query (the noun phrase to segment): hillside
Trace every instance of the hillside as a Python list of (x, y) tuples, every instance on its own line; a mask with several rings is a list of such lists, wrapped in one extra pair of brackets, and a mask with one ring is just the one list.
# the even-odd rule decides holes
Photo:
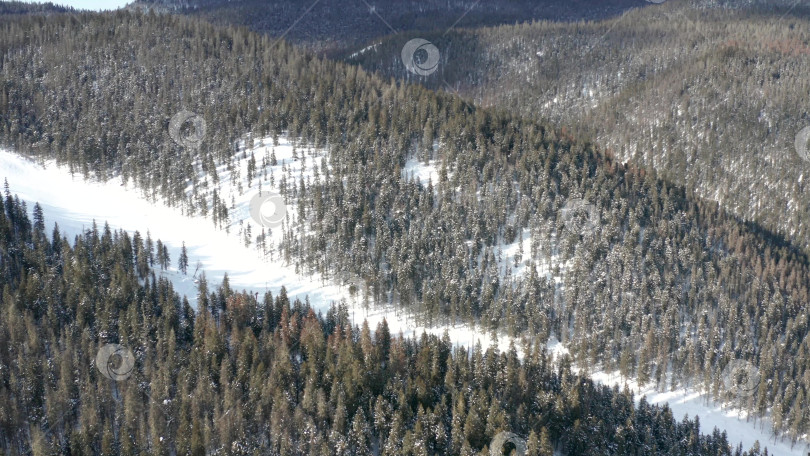
[(395, 31), (399, 33), (412, 33), (429, 30), (507, 24), (536, 20), (576, 21), (609, 17), (631, 8), (646, 5), (645, 0), (513, 0), (503, 2), (450, 0), (378, 0), (367, 2), (360, 0), (340, 2), (333, 0), (326, 0), (306, 2), (297, 0), (139, 0), (134, 6), (145, 5), (176, 13), (204, 19), (220, 25), (240, 25), (273, 37), (284, 36), (292, 42), (328, 54), (336, 54), (371, 39), (387, 35)]
[[(316, 313), (326, 314), (335, 303), (346, 303), (347, 320), (353, 325), (362, 326), (365, 321), (373, 329), (385, 320), (391, 334), (417, 338), (424, 332), (444, 338), (445, 333), (455, 347), (470, 349), (480, 343), (482, 347), (497, 347), (501, 352), (515, 343), (519, 359), (525, 355), (522, 347), (544, 341), (525, 337), (516, 339), (488, 332), (461, 322), (450, 324), (431, 324), (422, 315), (382, 303), (369, 301), (366, 297), (368, 290), (363, 284), (339, 275), (330, 279), (313, 275), (296, 274), (292, 266), (258, 254), (254, 246), (246, 245), (237, 227), (250, 220), (244, 199), (240, 198), (230, 232), (219, 230), (203, 217), (186, 217), (160, 204), (152, 204), (115, 179), (103, 183), (85, 180), (49, 163), (44, 166), (0, 150), (0, 176), (5, 176), (17, 195), (28, 203), (28, 213), (33, 216), (34, 201), (43, 209), (43, 217), (46, 227), (57, 223), (61, 234), (70, 239), (93, 227), (93, 220), (107, 222), (113, 231), (124, 229), (130, 236), (160, 239), (168, 252), (168, 269), (155, 263), (155, 276), (169, 279), (175, 291), (196, 310), (198, 302), (198, 285), (203, 275), (207, 283), (218, 284), (227, 279), (230, 289), (256, 296), (267, 292), (278, 295), (283, 287), (289, 299), (307, 302)], [(674, 390), (657, 390), (654, 384), (639, 385), (616, 371), (608, 373), (582, 369), (574, 362), (572, 370), (577, 373), (588, 372), (590, 378), (611, 388), (615, 384), (633, 393), (637, 404), (666, 405), (676, 420), (698, 417), (704, 432), (716, 427), (725, 434), (732, 447), (750, 448), (762, 441), (772, 455), (803, 455), (802, 446), (785, 441), (772, 441), (767, 423), (747, 421), (743, 413), (708, 399), (709, 393), (686, 387)], [(551, 338), (546, 344), (554, 362), (564, 361), (567, 351), (563, 344)], [(281, 163), (290, 158), (288, 143), (282, 137), (275, 151)], [(176, 265), (185, 246), (190, 266), (185, 274)], [(513, 245), (504, 250), (503, 262), (511, 263), (520, 249)], [(430, 168), (419, 166), (405, 172), (424, 173)], [(245, 170), (251, 161), (243, 158), (237, 168)], [(227, 187), (236, 183), (225, 178)], [(42, 186), (40, 182), (50, 182), (50, 186)]]
[[(271, 178), (291, 210), (274, 251), (303, 274), (349, 273), (360, 277), (372, 300), (420, 312), (430, 322), (473, 322), (488, 330), (530, 335), (543, 342), (557, 336), (581, 365), (616, 370), (662, 389), (688, 386), (710, 392), (716, 399), (750, 413), (754, 419), (771, 416), (773, 434), (797, 442), (809, 431), (806, 413), (810, 277), (807, 256), (788, 239), (755, 223), (744, 223), (715, 204), (695, 197), (686, 187), (615, 159), (612, 154), (568, 131), (498, 109), (478, 107), (457, 97), (383, 79), (350, 65), (332, 62), (244, 29), (221, 28), (183, 17), (122, 12), (0, 20), (0, 137), (4, 145), (34, 157), (54, 159), (81, 175), (105, 180), (114, 177), (137, 186), (148, 198), (208, 218), (223, 228), (232, 224), (235, 202)], [(295, 167), (285, 163), (274, 177), (272, 155), (251, 156), (254, 166), (241, 175), (238, 195), (222, 194), (221, 179), (252, 152), (259, 137), (274, 142), (285, 135), (291, 139), (297, 155)], [(172, 140), (170, 119), (183, 109), (199, 113), (207, 126), (201, 140), (190, 145)], [(730, 376), (741, 363), (756, 372), (756, 388), (745, 390)], [(245, 243), (261, 248), (265, 239), (260, 226), (244, 226)], [(429, 167), (427, 173), (406, 173), (415, 162)], [(514, 244), (518, 250), (505, 265), (504, 255)]]
[(423, 35), (443, 52), (436, 72), (425, 78), (407, 72), (398, 55), (406, 38), (390, 37), (348, 60), (381, 74), (460, 94), (479, 105), (500, 107), (525, 116), (543, 119), (591, 138), (620, 162), (655, 171), (662, 177), (704, 200), (715, 201), (737, 218), (777, 233), (804, 251), (810, 250), (810, 207), (807, 203), (807, 176), (810, 166), (805, 149), (796, 150), (796, 135), (810, 125), (808, 81), (810, 6), (799, 2), (744, 5), (730, 2), (723, 6), (672, 0), (663, 4), (626, 13), (621, 18), (592, 23), (563, 24), (547, 22)]
[(556, 449), (579, 455), (613, 447), (620, 453), (732, 455), (723, 434), (701, 435), (698, 421), (674, 421), (669, 408), (635, 404), (632, 395), (596, 385), (572, 373), (567, 365), (555, 370), (542, 350), (530, 346), (522, 363), (513, 349), (504, 354), (476, 347), (471, 358), (465, 350), (454, 350), (448, 340), (424, 335), (420, 341), (391, 337), (384, 321), (372, 335), (367, 324), (360, 328), (348, 324), (345, 308), (334, 307), (321, 317), (299, 300), (291, 301), (284, 291), (260, 299), (230, 290), (227, 283), (209, 289), (202, 281), (196, 312), (174, 291), (169, 281), (155, 278), (153, 239), (93, 226), (69, 241), (56, 227), (46, 235), (42, 209), (35, 205), (33, 221), (27, 217), (26, 206), (7, 189), (0, 203), (0, 286), (2, 290), (0, 334), (6, 342), (0, 352), (0, 446), (5, 454), (255, 454), (329, 454), (336, 455), (485, 453), (506, 428), (527, 436), (529, 454), (551, 456)]

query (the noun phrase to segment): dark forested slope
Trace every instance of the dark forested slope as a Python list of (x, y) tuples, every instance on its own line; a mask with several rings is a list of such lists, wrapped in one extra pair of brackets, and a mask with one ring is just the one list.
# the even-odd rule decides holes
[(702, 198), (719, 202), (724, 209), (742, 219), (776, 231), (807, 252), (810, 247), (810, 211), (808, 181), (810, 155), (795, 148), (796, 135), (810, 125), (810, 63), (810, 6), (805, 2), (701, 2), (671, 0), (663, 4), (630, 12), (621, 17), (601, 22), (564, 24), (547, 22), (422, 35), (433, 42), (442, 53), (437, 71), (426, 78), (409, 73), (401, 62), (400, 51), (407, 37), (392, 37), (351, 59), (368, 69), (437, 89), (456, 91), (480, 105), (505, 107), (522, 115), (549, 120), (594, 138), (620, 161), (651, 170)]
[(317, 50), (336, 53), (374, 38), (397, 32), (410, 32), (443, 29), (453, 26), (468, 27), (516, 23), (542, 19), (560, 21), (571, 21), (609, 17), (631, 8), (646, 5), (645, 0), (521, 0), (495, 1), (429, 0), (319, 0), (272, 0), (140, 0), (136, 5), (156, 6), (162, 9), (205, 19), (220, 25), (244, 25), (255, 31), (276, 37), (284, 34), (291, 41)]
[(51, 3), (30, 3), (18, 1), (4, 1), (0, 1), (0, 15), (14, 15), (21, 14), (44, 13), (63, 13), (73, 11), (72, 8), (62, 6)]

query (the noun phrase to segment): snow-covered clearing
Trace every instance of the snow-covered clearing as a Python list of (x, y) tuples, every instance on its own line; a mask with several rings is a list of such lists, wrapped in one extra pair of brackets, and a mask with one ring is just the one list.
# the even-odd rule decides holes
[(572, 260), (562, 261), (559, 255), (552, 255), (550, 258), (544, 257), (539, 258), (531, 255), (531, 250), (532, 243), (531, 230), (526, 228), (522, 230), (520, 236), (513, 242), (509, 244), (502, 243), (498, 245), (498, 250), (502, 256), (499, 265), (503, 275), (508, 271), (512, 277), (522, 277), (528, 275), (531, 267), (535, 268), (539, 276), (543, 277), (559, 286), (563, 286), (563, 277), (560, 275), (553, 275), (554, 265), (558, 266), (560, 271), (566, 271), (572, 262)]
[(183, 275), (174, 267), (163, 274), (172, 279), (178, 293), (187, 295), (193, 305), (196, 301), (196, 286), (193, 273), (199, 260), (210, 283), (218, 285), (227, 271), (232, 288), (239, 290), (260, 291), (268, 289), (276, 293), (282, 285), (286, 285), (289, 296), (303, 299), (307, 296), (318, 302), (339, 301), (343, 294), (339, 287), (322, 283), (318, 276), (302, 277), (293, 268), (278, 261), (264, 262), (255, 249), (245, 247), (236, 232), (229, 234), (214, 227), (211, 220), (201, 216), (191, 217), (181, 216), (177, 210), (160, 203), (152, 204), (131, 186), (122, 186), (119, 178), (104, 183), (84, 181), (80, 176), (72, 177), (67, 171), (52, 164), (41, 166), (8, 151), (0, 151), (0, 173), (7, 179), (12, 192), (28, 203), (29, 214), (36, 201), (43, 207), (47, 227), (57, 222), (61, 232), (72, 241), (74, 236), (91, 227), (95, 220), (101, 230), (106, 221), (114, 229), (124, 229), (131, 233), (138, 231), (144, 236), (149, 232), (154, 240), (160, 239), (166, 244), (173, 262), (179, 257), (182, 243), (186, 244), (190, 266), (188, 275)]
[[(38, 164), (11, 152), (0, 150), (0, 178), (6, 177), (12, 192), (28, 203), (29, 216), (36, 201), (42, 206), (49, 232), (55, 222), (70, 240), (96, 222), (101, 229), (106, 221), (114, 229), (123, 229), (131, 233), (138, 231), (144, 236), (149, 232), (154, 240), (160, 239), (167, 245), (174, 265), (184, 241), (188, 250), (190, 269), (186, 276), (173, 267), (162, 274), (171, 279), (177, 291), (187, 296), (193, 305), (196, 301), (196, 286), (193, 275), (199, 260), (211, 286), (217, 285), (227, 271), (232, 289), (262, 293), (266, 290), (277, 293), (283, 284), (291, 297), (308, 298), (314, 308), (325, 312), (331, 303), (345, 300), (356, 325), (367, 319), (372, 329), (385, 317), (393, 334), (401, 331), (407, 336), (419, 335), (424, 331), (439, 335), (447, 331), (454, 344), (468, 346), (480, 342), (484, 348), (491, 344), (491, 334), (462, 325), (435, 325), (429, 328), (415, 322), (413, 316), (390, 307), (372, 305), (366, 310), (362, 304), (362, 296), (351, 296), (347, 287), (316, 275), (301, 275), (293, 267), (277, 259), (264, 258), (254, 245), (246, 246), (236, 227), (249, 218), (247, 205), (257, 188), (223, 191), (223, 196), (236, 203), (232, 216), (230, 233), (215, 228), (211, 220), (202, 216), (188, 217), (163, 204), (149, 202), (130, 184), (123, 186), (118, 178), (103, 183), (86, 181), (51, 163)], [(727, 432), (733, 445), (742, 442), (746, 450), (757, 440), (774, 455), (805, 455), (807, 450), (802, 444), (791, 449), (789, 442), (772, 442), (768, 426), (739, 419), (736, 412), (723, 409), (717, 404), (706, 405), (705, 398), (694, 391), (657, 392), (649, 387), (641, 387), (630, 381), (620, 381), (617, 376), (598, 372), (591, 377), (603, 383), (626, 383), (638, 396), (645, 395), (650, 403), (668, 402), (677, 418), (700, 416), (702, 430), (709, 433), (714, 426)], [(302, 170), (301, 160), (294, 160), (291, 143), (283, 139), (278, 146), (257, 146), (253, 150), (258, 162), (268, 147), (273, 150), (278, 161), (276, 179), (280, 178), (282, 171), (297, 180)], [(409, 162), (404, 171), (419, 177), (425, 183), (429, 177), (437, 183), (435, 166)], [(515, 243), (502, 246), (507, 263), (512, 261), (519, 247)], [(550, 351), (559, 356), (567, 351), (559, 342), (549, 344)], [(511, 340), (506, 336), (498, 336), (498, 346), (505, 349)], [(237, 165), (241, 176), (245, 175), (247, 158)], [(523, 232), (524, 251), (528, 252), (529, 234)], [(221, 177), (223, 183), (229, 182), (230, 174), (222, 170)], [(548, 274), (547, 265), (536, 264), (543, 275)]]
[(429, 180), (433, 182), (434, 187), (439, 181), (438, 177), (437, 160), (430, 160), (428, 164), (426, 164), (414, 157), (410, 157), (406, 162), (405, 166), (402, 170), (403, 177), (407, 179), (418, 179), (422, 185), (427, 185)]
[[(365, 319), (372, 329), (385, 318), (393, 335), (400, 332), (407, 336), (421, 335), (423, 331), (441, 336), (446, 330), (452, 340), (467, 347), (479, 341), (485, 349), (491, 342), (491, 335), (470, 329), (463, 325), (433, 325), (429, 327), (415, 322), (413, 316), (386, 306), (363, 306), (362, 292), (352, 296), (347, 285), (320, 276), (296, 273), (294, 266), (277, 259), (265, 259), (253, 244), (246, 248), (242, 237), (234, 227), (249, 219), (248, 202), (257, 189), (246, 191), (243, 195), (233, 192), (236, 205), (230, 233), (215, 228), (211, 220), (202, 216), (188, 217), (162, 203), (150, 203), (130, 184), (123, 187), (119, 178), (103, 182), (86, 181), (80, 176), (71, 176), (68, 170), (51, 163), (39, 164), (11, 152), (0, 150), (0, 178), (6, 178), (12, 192), (27, 202), (29, 217), (38, 201), (43, 208), (48, 234), (56, 222), (60, 230), (71, 242), (74, 236), (90, 228), (95, 220), (100, 230), (107, 222), (113, 230), (123, 229), (132, 234), (138, 230), (144, 237), (148, 231), (154, 240), (160, 239), (168, 248), (172, 261), (171, 269), (161, 274), (170, 279), (178, 293), (186, 295), (192, 305), (196, 307), (197, 287), (193, 274), (199, 261), (208, 281), (210, 287), (218, 285), (227, 272), (231, 289), (261, 294), (269, 289), (275, 296), (284, 285), (290, 298), (308, 299), (313, 308), (325, 313), (331, 304), (342, 300), (347, 303), (354, 323), (360, 326)], [(297, 179), (301, 164), (291, 166), (292, 145), (283, 139), (278, 146), (264, 146), (275, 151), (278, 168), (290, 166), (293, 177)], [(184, 241), (188, 252), (189, 268), (187, 276), (176, 269), (176, 262)], [(508, 336), (499, 336), (498, 346), (508, 347)], [(222, 182), (227, 183), (229, 173), (219, 170)], [(254, 148), (257, 161), (261, 159), (262, 148)], [(280, 229), (276, 229), (273, 238), (280, 236)], [(230, 204), (231, 194), (223, 192)]]

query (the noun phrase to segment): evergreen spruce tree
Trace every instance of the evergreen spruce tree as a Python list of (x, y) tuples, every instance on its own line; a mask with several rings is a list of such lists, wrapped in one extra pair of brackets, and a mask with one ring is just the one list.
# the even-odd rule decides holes
[(187, 272), (189, 261), (186, 247), (184, 241), (181, 248), (181, 252), (178, 258), (178, 269), (185, 275)]

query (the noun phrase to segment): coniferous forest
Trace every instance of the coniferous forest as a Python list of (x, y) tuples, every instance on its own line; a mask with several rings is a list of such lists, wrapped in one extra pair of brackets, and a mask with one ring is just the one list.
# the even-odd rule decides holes
[(404, 38), (394, 36), (379, 40), (371, 49), (347, 60), (384, 75), (421, 83), (430, 88), (452, 91), (481, 105), (496, 106), (524, 115), (564, 125), (576, 134), (592, 138), (619, 160), (655, 172), (699, 197), (716, 202), (736, 217), (777, 232), (805, 250), (810, 249), (810, 208), (807, 204), (806, 177), (810, 163), (795, 147), (796, 134), (810, 125), (808, 85), (810, 6), (807, 2), (753, 2), (757, 7), (745, 7), (742, 2), (668, 1), (653, 8), (636, 9), (606, 21), (566, 23), (538, 21), (492, 27), (422, 34), (442, 51), (438, 73), (425, 78), (412, 75), (393, 59)]
[[(520, 66), (496, 48), (516, 35), (510, 53), (531, 49), (530, 37), (556, 49), (559, 66), (574, 64), (549, 37), (568, 27), (591, 35), (593, 23), (519, 25), (459, 32), (471, 46), (454, 51), (479, 65), (481, 79), (460, 96), (411, 81), (386, 66), (399, 52), (397, 36), (355, 62), (338, 62), (240, 25), (214, 25), (193, 17), (137, 11), (94, 13), (11, 7), (0, 15), (0, 145), (37, 160), (55, 160), (80, 176), (102, 180), (120, 176), (152, 201), (164, 201), (186, 214), (207, 216), (217, 227), (232, 228), (232, 207), (219, 175), (247, 156), (253, 137), (292, 138), (313, 175), (285, 172), (278, 180), (282, 196), (295, 208), (273, 253), (304, 273), (333, 277), (354, 274), (371, 302), (409, 310), (425, 325), (462, 323), (527, 341), (521, 347), (459, 347), (446, 338), (406, 339), (382, 327), (351, 327), (344, 307), (336, 303), (326, 316), (281, 292), (260, 297), (201, 280), (196, 310), (153, 270), (160, 251), (149, 237), (95, 227), (71, 240), (45, 228), (40, 207), (29, 222), (23, 205), (7, 189), (0, 218), (0, 306), (0, 449), (15, 454), (485, 454), (494, 436), (504, 429), (528, 437), (528, 454), (767, 454), (759, 449), (734, 448), (720, 432), (701, 428), (698, 419), (674, 417), (669, 409), (636, 402), (629, 392), (596, 385), (586, 378), (590, 369), (614, 370), (663, 390), (689, 386), (767, 422), (771, 435), (799, 443), (810, 431), (810, 269), (801, 208), (789, 222), (764, 209), (746, 218), (741, 193), (731, 190), (721, 202), (705, 196), (726, 177), (698, 179), (672, 155), (663, 155), (673, 166), (657, 166), (655, 150), (687, 150), (684, 138), (645, 135), (636, 142), (607, 107), (581, 118), (576, 96), (566, 92), (573, 106), (550, 115), (534, 112), (533, 103), (551, 95), (520, 84)], [(97, 351), (109, 342), (131, 348), (135, 362), (131, 377), (120, 382), (103, 377), (93, 363)], [(209, 132), (199, 148), (185, 149), (169, 138), (169, 119), (183, 108), (201, 114)], [(737, 361), (752, 366), (760, 380), (751, 394), (737, 395), (724, 374)], [(737, 62), (749, 50), (731, 42), (723, 52), (703, 54), (704, 62)], [(402, 171), (413, 159), (437, 169), (437, 180), (422, 181)], [(567, 346), (572, 356), (552, 363), (544, 348), (555, 337)], [(574, 230), (564, 209), (582, 203), (590, 210), (574, 215), (593, 229)], [(503, 248), (527, 238), (529, 248), (505, 263)], [(240, 180), (240, 191), (253, 188), (267, 160)], [(624, 91), (609, 106), (633, 106), (638, 95)], [(693, 168), (705, 172), (728, 156), (718, 156)], [(248, 243), (263, 251), (262, 237), (247, 235)], [(662, 34), (667, 22), (662, 19), (646, 32)], [(676, 48), (704, 52), (701, 42)], [(803, 201), (797, 192), (778, 207)], [(446, 71), (470, 72), (460, 61)], [(536, 70), (546, 82), (560, 78)], [(623, 37), (622, 21), (610, 33)], [(620, 147), (635, 148), (629, 161)], [(582, 118), (600, 120), (583, 127)]]
[[(499, 431), (509, 428), (528, 435), (528, 455), (552, 455), (555, 447), (572, 454), (736, 455), (721, 432), (702, 436), (698, 420), (675, 420), (668, 408), (635, 403), (630, 393), (604, 387), (571, 372), (569, 359), (556, 366), (549, 361), (542, 345), (527, 346), (522, 362), (513, 347), (504, 352), (477, 346), (470, 352), (454, 347), (449, 340), (425, 335), (417, 341), (391, 335), (385, 322), (372, 333), (366, 324), (361, 328), (349, 326), (345, 308), (333, 307), (327, 315), (316, 315), (306, 303), (289, 301), (284, 289), (276, 296), (268, 293), (258, 302), (253, 295), (232, 291), (226, 282), (214, 288), (201, 281), (197, 311), (175, 293), (169, 280), (155, 278), (154, 240), (95, 226), (70, 241), (56, 227), (46, 234), (40, 207), (31, 221), (23, 204), (7, 190), (0, 202), (1, 301), (0, 444), (5, 454), (193, 454), (292, 454), (321, 455), (478, 454)], [(136, 366), (131, 375), (117, 381), (100, 374), (93, 361), (99, 348), (113, 341), (131, 349)]]
[[(472, 3), (461, 0), (381, 0), (373, 2), (351, 1), (341, 3), (339, 9), (325, 4), (316, 4), (294, 0), (241, 0), (237, 1), (217, 0), (137, 0), (130, 8), (148, 8), (157, 11), (178, 13), (205, 19), (219, 25), (238, 25), (276, 37), (287, 31), (284, 36), (293, 43), (324, 54), (335, 55), (392, 32), (437, 30), (449, 28), (463, 16), (463, 27), (476, 27), (545, 19), (560, 21), (573, 21), (609, 17), (643, 4), (644, 0), (580, 0), (573, 2), (562, 0), (511, 0), (504, 2), (480, 2), (471, 8)], [(288, 30), (288, 25), (300, 18), (298, 25)], [(385, 22), (378, 19), (377, 14), (385, 18)]]

